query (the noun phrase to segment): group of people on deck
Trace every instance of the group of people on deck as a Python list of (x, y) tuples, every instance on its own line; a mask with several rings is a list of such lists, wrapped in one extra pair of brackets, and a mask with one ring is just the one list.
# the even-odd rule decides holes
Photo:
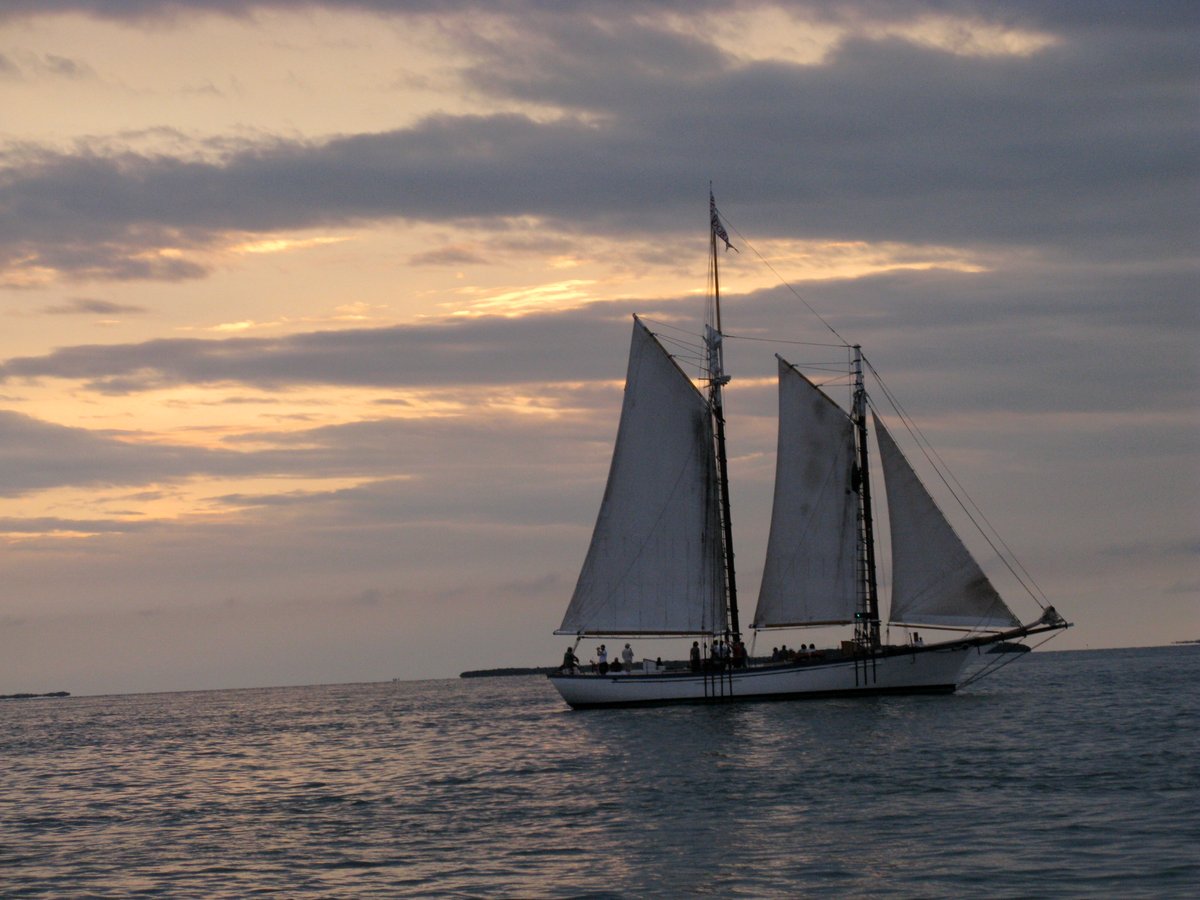
[[(726, 640), (717, 638), (708, 649), (707, 669), (745, 668), (748, 661), (748, 653), (742, 640)], [(690, 653), (689, 663), (691, 671), (698, 672), (705, 668), (704, 653), (698, 641), (694, 641)]]
[[(690, 653), (690, 669), (694, 672), (705, 670), (736, 668), (745, 668), (750, 660), (743, 640), (726, 640), (718, 638), (709, 646), (706, 641), (703, 649), (699, 641), (694, 641)], [(595, 658), (591, 660), (591, 669), (595, 674), (605, 675), (611, 672), (633, 672), (635, 653), (627, 642), (620, 654), (621, 660), (610, 662), (606, 645), (602, 644), (596, 647)], [(558, 671), (564, 674), (577, 674), (580, 670), (580, 661), (573, 647), (567, 647)], [(654, 664), (654, 671), (665, 671), (663, 660), (659, 656)]]
[[(692, 672), (708, 671), (732, 668), (737, 669), (745, 668), (750, 660), (743, 640), (726, 640), (718, 638), (710, 645), (693, 641), (689, 657), (689, 667)], [(610, 662), (606, 645), (602, 644), (595, 649), (595, 658), (590, 661), (592, 673), (603, 675), (610, 673), (632, 672), (634, 667), (634, 652), (627, 642), (620, 653), (620, 659)], [(814, 644), (801, 644), (798, 649), (790, 648), (785, 644), (772, 649), (771, 662), (800, 662), (823, 657), (825, 652), (817, 650)], [(580, 661), (573, 648), (568, 646), (558, 671), (565, 674), (577, 674), (580, 670)], [(657, 671), (664, 671), (665, 667), (660, 656), (653, 667)], [(914, 635), (914, 643), (919, 645), (923, 643), (918, 636)]]
[(784, 644), (777, 648), (773, 648), (771, 658), (771, 662), (794, 662), (812, 658), (819, 654), (814, 644), (801, 644), (800, 648), (796, 649), (789, 648)]
[[(626, 643), (620, 654), (620, 661), (615, 660), (610, 664), (606, 645), (602, 644), (596, 648), (595, 657), (591, 662), (592, 671), (597, 674), (604, 675), (610, 672), (633, 672), (635, 654), (630, 644)], [(576, 655), (573, 647), (568, 647), (564, 655), (563, 661), (559, 668), (560, 673), (569, 674), (577, 674), (579, 670), (579, 659)], [(656, 661), (655, 670), (661, 671), (665, 668), (660, 656)]]

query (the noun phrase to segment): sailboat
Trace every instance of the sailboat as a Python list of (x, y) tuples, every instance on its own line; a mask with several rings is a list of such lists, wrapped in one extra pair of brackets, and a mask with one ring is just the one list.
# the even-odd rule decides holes
[[(834, 647), (756, 663), (745, 654), (737, 602), (725, 430), (723, 346), (717, 244), (732, 247), (710, 191), (710, 301), (700, 389), (646, 323), (635, 315), (622, 410), (605, 493), (578, 582), (556, 634), (584, 637), (693, 637), (692, 660), (686, 671), (644, 665), (640, 671), (584, 671), (568, 664), (548, 677), (572, 708), (651, 705), (666, 703), (954, 692), (980, 648), (1071, 627), (1050, 605), (1025, 625), (1012, 612), (937, 505), (869, 402), (861, 346), (852, 346), (852, 398), (846, 410), (792, 364), (778, 356), (779, 417), (774, 500), (764, 571), (751, 630), (853, 625), (853, 635)], [(874, 432), (886, 489), (892, 563), (889, 625), (956, 630), (957, 637), (927, 644), (915, 637), (895, 646), (884, 641), (880, 608), (868, 444), (869, 430)]]

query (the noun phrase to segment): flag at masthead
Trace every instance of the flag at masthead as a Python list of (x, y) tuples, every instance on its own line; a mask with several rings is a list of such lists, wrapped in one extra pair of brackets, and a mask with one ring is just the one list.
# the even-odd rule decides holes
[(721, 222), (715, 203), (715, 199), (710, 186), (710, 216), (711, 226), (713, 234), (724, 242), (726, 250), (731, 249), (735, 252), (739, 252), (737, 248), (732, 245), (726, 231)]

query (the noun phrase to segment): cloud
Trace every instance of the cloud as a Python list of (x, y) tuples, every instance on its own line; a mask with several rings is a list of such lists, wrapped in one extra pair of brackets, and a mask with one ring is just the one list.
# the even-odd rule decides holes
[[(903, 21), (934, 11), (971, 18), (991, 17), (1014, 23), (1045, 23), (1081, 28), (1117, 25), (1128, 28), (1183, 26), (1196, 22), (1196, 10), (1187, 0), (1149, 4), (1087, 4), (1041, 0), (1004, 0), (997, 2), (966, 0), (931, 3), (927, 0), (896, 0), (882, 5), (874, 0), (847, 0), (833, 5), (817, 0), (798, 0), (782, 5), (795, 14), (828, 21), (854, 21), (869, 13), (878, 20)], [(240, 17), (259, 10), (303, 8), (374, 12), (381, 15), (400, 16), (429, 13), (440, 14), (468, 11), (499, 12), (512, 15), (540, 10), (549, 15), (565, 10), (562, 4), (528, 0), (411, 0), (400, 5), (393, 0), (265, 0), (61, 0), (49, 6), (40, 0), (7, 0), (0, 18), (20, 18), (80, 12), (102, 18), (133, 21), (158, 17), (191, 14), (220, 14)], [(670, 11), (729, 15), (729, 0), (629, 0), (622, 5), (626, 12)], [(611, 7), (607, 2), (573, 3), (574, 10), (601, 11)], [(750, 9), (763, 4), (747, 3), (740, 6)]]
[[(1180, 377), (1200, 364), (1192, 349), (1200, 327), (1189, 270), (1163, 267), (1155, 274), (1081, 268), (1066, 275), (1059, 265), (1035, 259), (998, 271), (901, 270), (862, 278), (831, 279), (799, 287), (851, 343), (863, 343), (869, 356), (905, 396), (937, 394), (953, 409), (969, 404), (978, 409), (1130, 410), (1178, 408), (1192, 402), (1194, 378)], [(428, 319), (415, 324), (222, 339), (158, 339), (138, 343), (68, 346), (40, 355), (0, 361), (0, 380), (71, 379), (103, 394), (133, 393), (183, 385), (236, 384), (271, 391), (306, 385), (359, 386), (403, 391), (465, 389), (499, 391), (514, 385), (542, 385), (619, 378), (631, 312), (694, 324), (698, 313), (691, 298), (648, 301), (631, 298), (562, 311), (537, 311), (515, 318), (489, 316)], [(824, 330), (788, 289), (778, 288), (725, 298), (730, 333), (761, 338), (821, 336)], [(1178, 376), (1169, 375), (1160, 360), (1174, 359)], [(729, 353), (750, 353), (735, 346)]]
[(199, 458), (207, 460), (207, 468), (220, 468), (231, 471), (239, 455), (185, 448), (139, 444), (121, 439), (115, 435), (51, 424), (15, 412), (0, 410), (0, 496), (18, 496), (24, 493), (65, 485), (142, 485), (160, 480), (183, 477), (196, 471)]
[(91, 77), (95, 74), (87, 64), (70, 58), (54, 54), (48, 54), (41, 60), (41, 68), (54, 75), (67, 78), (78, 79)]
[(147, 524), (126, 520), (98, 519), (71, 519), (55, 517), (0, 517), (0, 534), (9, 535), (46, 535), (81, 534), (128, 533), (143, 530)]
[[(683, 227), (710, 177), (750, 222), (774, 235), (860, 239), (975, 247), (1055, 245), (1085, 259), (1187, 255), (1198, 226), (1197, 210), (1185, 200), (1195, 186), (1200, 145), (1191, 99), (1193, 40), (1187, 29), (1171, 30), (1171, 14), (1102, 20), (1087, 28), (1069, 15), (1026, 8), (1023, 15), (1064, 30), (1058, 43), (1031, 55), (978, 58), (891, 38), (848, 37), (818, 66), (766, 61), (738, 63), (698, 37), (671, 30), (664, 15), (629, 17), (548, 15), (490, 41), (474, 31), (459, 34), (465, 77), (500, 105), (536, 104), (552, 114), (439, 115), (387, 132), (302, 140), (278, 138), (171, 156), (105, 149), (69, 152), (44, 148), (12, 158), (0, 177), (0, 255), (11, 277), (39, 268), (78, 278), (179, 280), (204, 277), (213, 267), (203, 254), (219, 249), (230, 236), (393, 219), (432, 223), (487, 223), (497, 230), (521, 216), (565, 232), (628, 236)], [(157, 6), (138, 2), (107, 13), (139, 17), (153, 10), (231, 10), (225, 3)], [(932, 8), (909, 4), (908, 15)]]
[(415, 254), (409, 260), (410, 265), (452, 266), (488, 265), (490, 261), (470, 247), (455, 245)]
[[(73, 80), (82, 80), (94, 78), (96, 72), (84, 61), (55, 54), (26, 54), (19, 53), (15, 55), (0, 54), (0, 79), (31, 79), (43, 76)], [(4, 14), (0, 14), (1, 22)]]
[[(0, 409), (0, 497), (16, 497), (67, 486), (99, 488), (161, 486), (116, 495), (102, 504), (95, 498), (90, 505), (115, 517), (108, 507), (139, 508), (165, 497), (162, 486), (206, 478), (204, 506), (234, 510), (261, 509), (353, 510), (347, 520), (395, 520), (399, 504), (407, 521), (428, 517), (440, 520), (518, 522), (545, 514), (534, 510), (563, 510), (569, 491), (548, 487), (548, 473), (597, 456), (579, 445), (603, 447), (611, 437), (610, 414), (619, 403), (619, 387), (612, 383), (602, 386), (574, 384), (539, 389), (537, 414), (514, 415), (500, 389), (471, 392), (455, 415), (416, 416), (403, 407), (396, 417), (385, 404), (376, 419), (274, 432), (262, 430), (226, 436), (218, 448), (172, 443), (167, 435), (148, 442), (135, 433), (66, 427)], [(266, 478), (257, 492), (220, 493), (214, 485), (221, 480), (241, 481)], [(89, 526), (30, 527), (34, 533), (55, 530), (96, 531)], [(330, 480), (360, 482), (357, 486), (329, 488), (310, 486)], [(497, 466), (507, 470), (502, 484), (496, 481)], [(604, 418), (588, 414), (597, 406), (606, 410)], [(372, 510), (381, 502), (388, 511), (379, 515)]]
[[(160, 339), (134, 344), (85, 345), (61, 348), (43, 356), (11, 359), (0, 365), (0, 378), (65, 378), (85, 380), (93, 391), (125, 393), (182, 384), (240, 383), (270, 389), (307, 384), (331, 384), (384, 387), (478, 385), (577, 380), (619, 374), (619, 367), (599, 362), (593, 343), (602, 332), (619, 348), (628, 320), (625, 314), (604, 306), (588, 312), (549, 314), (523, 322), (495, 316), (389, 327), (302, 333), (273, 338)], [(531, 340), (542, 347), (535, 356), (528, 352)]]
[(145, 307), (129, 304), (123, 304), (98, 299), (86, 298), (75, 298), (66, 303), (45, 307), (42, 312), (49, 315), (102, 315), (107, 316), (125, 314), (143, 314), (149, 311)]

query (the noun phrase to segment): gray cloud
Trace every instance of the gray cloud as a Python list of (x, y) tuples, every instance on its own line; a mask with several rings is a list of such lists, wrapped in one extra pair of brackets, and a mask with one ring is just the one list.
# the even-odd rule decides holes
[(0, 410), (0, 496), (16, 496), (26, 492), (64, 485), (140, 485), (163, 479), (181, 477), (195, 470), (195, 458), (199, 455), (211, 461), (222, 458), (232, 461), (237, 454), (223, 454), (191, 449), (141, 445), (120, 440), (114, 435), (50, 424), (14, 412)]
[(462, 247), (446, 247), (413, 255), (409, 260), (410, 265), (451, 266), (458, 266), (488, 264), (489, 260), (473, 250)]
[[(512, 114), (431, 117), (409, 128), (309, 142), (285, 140), (230, 146), (220, 159), (95, 152), (25, 154), (10, 161), (0, 180), (0, 257), (12, 268), (41, 265), (83, 277), (181, 279), (207, 274), (198, 263), (145, 256), (146, 249), (207, 245), (225, 231), (265, 231), (401, 217), (432, 222), (487, 221), (528, 214), (567, 232), (624, 235), (682, 228), (710, 176), (758, 233), (986, 246), (1055, 246), (1082, 258), (1167, 257), (1189, 253), (1199, 226), (1192, 192), (1200, 152), (1195, 113), (1194, 34), (1165, 14), (1080, 22), (1063, 9), (1022, 13), (1061, 29), (1062, 43), (1028, 57), (972, 58), (893, 41), (850, 40), (823, 65), (734, 64), (710, 45), (656, 27), (654, 17), (553, 15), (523, 24), (522, 37), (491, 45), (472, 33), (461, 36), (477, 59), (467, 74), (481, 92), (560, 107), (566, 115), (546, 122)], [(136, 4), (123, 8), (132, 17), (153, 10), (226, 9), (226, 4)], [(968, 3), (964, 8), (999, 15), (997, 7)]]
[(94, 74), (88, 65), (77, 60), (53, 54), (47, 54), (43, 59), (42, 64), (46, 71), (58, 76), (75, 79), (89, 77)]
[[(96, 73), (87, 63), (81, 60), (54, 54), (37, 55), (33, 54), (20, 54), (12, 55), (0, 53), (0, 78), (19, 79), (30, 79), (45, 76), (62, 79), (80, 80), (94, 78)], [(4, 14), (0, 11), (0, 21), (4, 20)]]
[(34, 517), (24, 518), (0, 517), (0, 533), (36, 535), (76, 532), (84, 532), (92, 534), (117, 533), (127, 533), (145, 530), (148, 524), (125, 520), (101, 519), (68, 519), (56, 517)]
[[(799, 286), (850, 343), (862, 343), (875, 364), (906, 396), (945, 392), (947, 382), (957, 388), (947, 408), (1089, 410), (1166, 409), (1191, 402), (1200, 359), (1193, 351), (1200, 324), (1190, 270), (1164, 267), (1154, 274), (1082, 269), (1066, 276), (1058, 266), (1037, 265), (985, 273), (904, 270), (866, 278), (823, 281)], [(63, 378), (82, 381), (93, 391), (127, 393), (184, 384), (240, 384), (268, 390), (312, 384), (393, 387), (401, 404), (406, 389), (468, 389), (498, 392), (509, 386), (619, 378), (630, 312), (694, 322), (699, 314), (692, 299), (647, 302), (632, 299), (522, 317), (451, 318), (391, 327), (302, 333), (274, 338), (162, 339), (133, 344), (67, 346), (43, 355), (0, 361), (0, 380)], [(789, 335), (805, 340), (830, 338), (790, 290), (779, 288), (727, 299), (726, 322), (731, 333), (760, 338)], [(751, 373), (771, 369), (750, 355), (767, 351), (733, 344), (728, 352)]]
[[(476, 408), (470, 416), (386, 418), (276, 433), (257, 431), (251, 439), (228, 438), (223, 449), (139, 442), (135, 433), (81, 429), (48, 423), (14, 412), (0, 410), (0, 496), (12, 497), (58, 486), (103, 487), (167, 484), (195, 477), (235, 478), (261, 476), (304, 478), (362, 478), (378, 482), (368, 490), (214, 497), (211, 502), (235, 507), (344, 506), (356, 498), (388, 504), (387, 518), (396, 516), (394, 496), (404, 500), (409, 520), (420, 510), (429, 517), (460, 517), (465, 521), (497, 517), (519, 522), (521, 514), (503, 507), (523, 493), (530, 509), (563, 509), (564, 491), (547, 488), (545, 475), (565, 462), (592, 458), (586, 446), (610, 440), (611, 423), (599, 417), (591, 418), (576, 411), (598, 406), (610, 409), (619, 404), (619, 389), (570, 386), (543, 390), (544, 403), (570, 411), (551, 428), (531, 428), (523, 418)], [(506, 468), (503, 504), (494, 504), (496, 466)], [(153, 492), (140, 491), (114, 502), (153, 499)], [(376, 518), (367, 507), (355, 511), (366, 520)], [(86, 527), (55, 526), (55, 530), (96, 530)], [(478, 452), (481, 446), (492, 447), (485, 455)]]
[(43, 312), (50, 315), (101, 315), (142, 314), (148, 311), (145, 307), (129, 304), (122, 304), (104, 300), (89, 298), (75, 298), (65, 303), (44, 307)]
[[(618, 346), (628, 323), (625, 315), (606, 307), (518, 320), (496, 317), (384, 328), (302, 333), (279, 338), (163, 339), (136, 344), (88, 345), (62, 348), (44, 356), (12, 359), (0, 365), (0, 378), (69, 378), (86, 380), (94, 390), (113, 393), (132, 392), (175, 384), (237, 382), (271, 388), (308, 384), (337, 384), (402, 388), (564, 380), (619, 375), (619, 365), (599, 363), (592, 345), (602, 331)], [(541, 344), (536, 356), (528, 352), (530, 339)]]
[[(931, 4), (929, 0), (843, 0), (835, 5), (821, 0), (786, 0), (775, 5), (791, 9), (797, 14), (830, 21), (851, 20), (869, 14), (877, 20), (907, 20), (929, 10), (990, 18), (1002, 17), (1004, 22), (1049, 23), (1077, 28), (1100, 28), (1116, 24), (1131, 29), (1195, 24), (1198, 14), (1190, 0), (1163, 0), (1154, 4), (1128, 4), (1119, 0), (1099, 0), (1082, 5), (1071, 0), (960, 0)], [(555, 0), (349, 0), (61, 0), (49, 6), (41, 0), (8, 0), (0, 13), (0, 19), (82, 12), (101, 18), (135, 21), (142, 19), (210, 13), (240, 16), (259, 10), (309, 8), (368, 11), (384, 15), (405, 15), (479, 10), (514, 15), (518, 13), (568, 14), (605, 12), (613, 8), (612, 0), (580, 0), (567, 7)], [(673, 9), (727, 12), (732, 8), (729, 0), (620, 0), (620, 10), (626, 13)], [(756, 3), (734, 3), (739, 9), (761, 5)]]

